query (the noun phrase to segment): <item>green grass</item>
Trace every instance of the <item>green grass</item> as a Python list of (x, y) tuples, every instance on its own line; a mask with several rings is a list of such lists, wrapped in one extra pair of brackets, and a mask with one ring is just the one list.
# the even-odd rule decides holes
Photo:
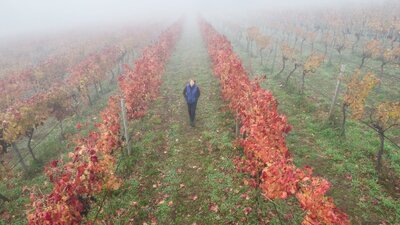
[[(333, 184), (329, 193), (334, 199), (336, 204), (349, 214), (353, 224), (378, 223), (385, 221), (391, 223), (399, 223), (400, 213), (399, 191), (394, 188), (393, 180), (397, 181), (400, 172), (398, 150), (392, 145), (386, 142), (384, 159), (386, 171), (391, 171), (392, 179), (387, 181), (375, 169), (375, 157), (379, 144), (379, 139), (375, 132), (356, 122), (351, 120), (346, 125), (346, 138), (341, 137), (339, 127), (325, 123), (329, 107), (330, 99), (320, 93), (330, 96), (334, 89), (337, 70), (333, 65), (324, 64), (315, 74), (306, 78), (306, 94), (303, 96), (298, 93), (299, 72), (294, 75), (288, 87), (280, 87), (281, 80), (271, 77), (269, 68), (272, 63), (272, 56), (264, 66), (260, 65), (260, 60), (249, 55), (244, 49), (244, 45), (237, 42), (233, 42), (235, 50), (243, 61), (246, 68), (253, 68), (255, 74), (260, 73), (267, 73), (267, 80), (261, 85), (272, 92), (279, 102), (279, 111), (288, 116), (289, 122), (295, 128), (287, 137), (287, 144), (294, 157), (295, 163), (299, 166), (311, 165), (314, 169), (314, 174), (327, 178)], [(388, 86), (382, 85), (381, 89), (377, 96), (369, 101), (373, 102), (384, 99), (390, 100), (398, 87), (393, 88), (393, 83)], [(279, 57), (276, 62), (275, 71), (279, 71)], [(339, 111), (335, 113), (337, 124), (340, 119)], [(286, 76), (291, 66), (282, 73), (282, 77)], [(393, 130), (390, 135), (399, 135), (398, 130)], [(353, 71), (348, 66), (346, 71)], [(317, 88), (316, 92), (310, 88)]]

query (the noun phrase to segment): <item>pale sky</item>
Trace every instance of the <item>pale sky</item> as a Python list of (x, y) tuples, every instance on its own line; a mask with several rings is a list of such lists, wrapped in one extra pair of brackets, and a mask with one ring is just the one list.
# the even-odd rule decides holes
[(361, 0), (281, 0), (277, 1), (267, 0), (129, 0), (21, 0), (0, 0), (0, 37), (7, 37), (26, 35), (35, 32), (57, 31), (76, 27), (95, 26), (101, 26), (101, 24), (126, 23), (149, 18), (156, 22), (158, 17), (161, 19), (166, 16), (177, 18), (184, 13), (189, 14), (197, 14), (197, 12), (221, 14), (234, 11), (244, 13), (248, 10), (255, 9), (293, 6), (294, 7), (307, 7), (310, 5), (326, 5), (350, 2), (366, 2)]

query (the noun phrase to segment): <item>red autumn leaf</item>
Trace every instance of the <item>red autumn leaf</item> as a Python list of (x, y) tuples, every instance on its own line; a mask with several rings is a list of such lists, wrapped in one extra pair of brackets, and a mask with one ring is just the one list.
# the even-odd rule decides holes
[(244, 214), (247, 215), (252, 211), (252, 208), (251, 207), (247, 207), (243, 209)]
[(215, 203), (211, 203), (209, 207), (209, 210), (213, 212), (218, 212), (219, 209), (217, 204)]

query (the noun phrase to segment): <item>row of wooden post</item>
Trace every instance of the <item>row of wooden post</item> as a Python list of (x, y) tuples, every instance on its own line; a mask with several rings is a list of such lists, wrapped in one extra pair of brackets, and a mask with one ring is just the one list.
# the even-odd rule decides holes
[(131, 155), (130, 137), (129, 135), (128, 128), (128, 123), (126, 113), (125, 99), (121, 98), (121, 112), (122, 118), (121, 116), (124, 133), (125, 141), (126, 142), (127, 154), (130, 155)]

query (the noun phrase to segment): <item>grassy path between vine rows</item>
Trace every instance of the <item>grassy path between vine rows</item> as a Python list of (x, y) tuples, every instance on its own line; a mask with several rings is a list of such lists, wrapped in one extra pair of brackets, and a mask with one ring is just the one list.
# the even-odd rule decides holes
[[(273, 208), (272, 202), (268, 202), (260, 198), (257, 202), (258, 191), (243, 185), (243, 175), (237, 172), (233, 164), (234, 157), (240, 155), (241, 151), (232, 147), (234, 126), (232, 116), (224, 110), (225, 106), (220, 96), (218, 80), (213, 76), (210, 61), (197, 24), (193, 21), (187, 23), (184, 28), (183, 35), (176, 48), (166, 68), (159, 98), (153, 103), (145, 118), (131, 125), (133, 136), (133, 156), (123, 158), (118, 172), (124, 176), (124, 185), (118, 192), (113, 194), (106, 203), (100, 217), (105, 221), (111, 221), (115, 224), (204, 224), (260, 224), (260, 220), (274, 224), (279, 223), (277, 215)], [(187, 80), (192, 77), (197, 80), (201, 90), (201, 96), (198, 104), (195, 128), (190, 127), (186, 104), (182, 95), (183, 88)], [(293, 213), (294, 207), (289, 207), (281, 202), (277, 202), (280, 213)]]

